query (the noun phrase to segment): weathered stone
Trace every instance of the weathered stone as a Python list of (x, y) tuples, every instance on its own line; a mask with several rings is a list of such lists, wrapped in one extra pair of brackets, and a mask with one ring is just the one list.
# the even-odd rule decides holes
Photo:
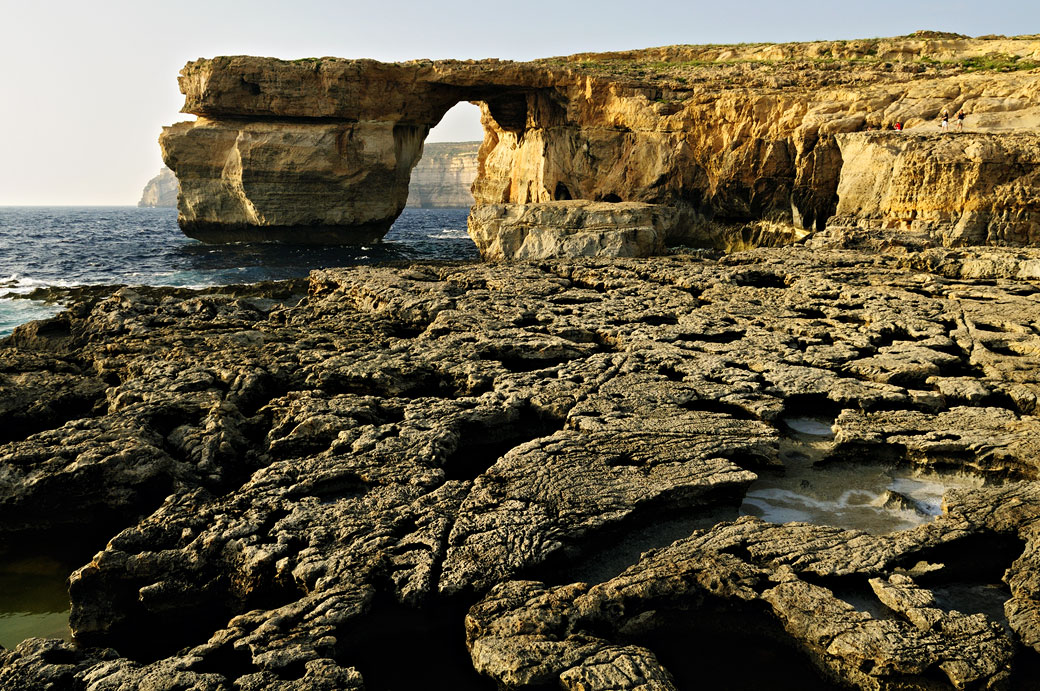
[(1040, 188), (1040, 179), (1036, 172), (1040, 157), (1040, 136), (1031, 132), (978, 134), (929, 134), (890, 132), (837, 135), (842, 161), (836, 216), (827, 223), (836, 226), (848, 225), (860, 228), (891, 228), (923, 236), (923, 242), (945, 245), (1032, 245), (1040, 241), (1040, 214), (1034, 201)]
[[(719, 497), (737, 496), (756, 476), (717, 456), (721, 453), (735, 454), (744, 449), (725, 448), (737, 435), (752, 431), (752, 425), (709, 414), (687, 414), (668, 421), (666, 442), (656, 433), (626, 432), (578, 434), (560, 432), (531, 449), (522, 447), (504, 457), (475, 482), (451, 532), (440, 588), (450, 594), (465, 587), (481, 589), (521, 568), (541, 563), (561, 552), (573, 551), (593, 531), (649, 511), (655, 516), (719, 501)], [(746, 446), (768, 445), (769, 433), (763, 429), (764, 443), (750, 434)]]
[(644, 257), (659, 254), (664, 250), (666, 238), (678, 233), (676, 211), (667, 207), (634, 203), (614, 203), (579, 201), (559, 201), (534, 204), (506, 205), (480, 205), (472, 209), (469, 221), (470, 234), (485, 260), (532, 259), (589, 256), (622, 257)]
[[(931, 250), (917, 257), (788, 247), (709, 258), (681, 255), (644, 259), (550, 259), (532, 263), (358, 267), (315, 271), (303, 295), (297, 285), (196, 290), (135, 288), (85, 294), (55, 320), (21, 327), (4, 343), (2, 409), (13, 420), (23, 401), (41, 399), (39, 425), (0, 444), (0, 508), (6, 552), (25, 544), (60, 549), (75, 532), (96, 554), (71, 576), (72, 627), (80, 647), (28, 642), (1, 657), (1, 684), (34, 691), (58, 679), (67, 687), (350, 688), (412, 685), (433, 666), (454, 687), (478, 686), (483, 674), (506, 687), (679, 688), (700, 675), (720, 681), (755, 672), (747, 651), (762, 650), (795, 688), (1002, 687), (1040, 651), (1040, 497), (1036, 461), (1036, 288), (1018, 272), (1040, 258), (1035, 250)], [(976, 485), (946, 492), (942, 515), (907, 530), (883, 534), (802, 523), (772, 525), (737, 513), (740, 496), (756, 475), (792, 463), (790, 418), (818, 415), (836, 438), (822, 441), (820, 473), (837, 472), (826, 460), (948, 467), (979, 476)], [(966, 608), (950, 591), (987, 586), (995, 611)], [(76, 406), (59, 404), (64, 386), (74, 387)], [(990, 272), (987, 282), (964, 279), (962, 271)], [(677, 655), (672, 641), (697, 642)]]
[[(643, 555), (641, 561), (611, 581), (590, 587), (582, 583), (548, 589), (541, 583), (513, 582), (500, 585), (472, 609), (467, 619), (468, 638), (475, 665), (504, 685), (516, 689), (530, 682), (512, 675), (519, 669), (539, 669), (537, 680), (544, 684), (567, 668), (581, 669), (588, 665), (588, 635), (595, 630), (599, 646), (616, 639), (643, 638), (655, 632), (664, 637), (683, 637), (683, 627), (695, 626), (696, 613), (712, 608), (743, 618), (737, 624), (774, 636), (773, 645), (797, 647), (818, 665), (818, 679), (809, 685), (824, 687), (836, 682), (862, 689), (936, 688), (927, 671), (937, 667), (954, 687), (1000, 687), (1007, 683), (1013, 644), (998, 624), (981, 614), (967, 615), (938, 608), (931, 593), (900, 574), (870, 581), (880, 603), (908, 618), (910, 623), (858, 610), (829, 589), (800, 578), (806, 565), (766, 556), (752, 548), (756, 542), (789, 543), (801, 551), (819, 549), (821, 541), (838, 550), (851, 534), (812, 526), (773, 526), (747, 518)], [(937, 532), (917, 530), (894, 543), (888, 537), (861, 537), (857, 549), (890, 551), (888, 560), (922, 549)], [(959, 531), (957, 520), (941, 521), (936, 529)], [(730, 670), (731, 683), (742, 684), (748, 672)], [(707, 625), (723, 635), (728, 625), (717, 620)], [(793, 530), (804, 534), (789, 540), (783, 536)], [(764, 673), (783, 676), (785, 669), (772, 669)], [(768, 604), (767, 611), (751, 605), (756, 602)], [(746, 651), (743, 664), (754, 666)], [(668, 614), (658, 609), (667, 602)], [(608, 684), (590, 688), (613, 688)]]
[(330, 244), (371, 242), (383, 236), (406, 203), (409, 172), (421, 155), (425, 129), (388, 123), (296, 122), (252, 122), (203, 119), (166, 128), (160, 140), (165, 162), (177, 172), (180, 181), (179, 218), (184, 233), (207, 242), (228, 242), (250, 240)]
[[(287, 61), (239, 56), (192, 61), (179, 77), (187, 111), (200, 119), (166, 128), (161, 139), (165, 159), (181, 179), (180, 223), (190, 233), (208, 240), (362, 241), (382, 235), (403, 208), (409, 176), (427, 132), (451, 106), (462, 100), (481, 103), (484, 133), (473, 190), (477, 205), (536, 204), (567, 200), (646, 203), (671, 207), (679, 221), (668, 242), (731, 247), (760, 240), (754, 224), (822, 230), (843, 196), (842, 226), (928, 224), (951, 243), (1024, 243), (1036, 236), (1029, 136), (1001, 131), (1034, 127), (1039, 118), (1037, 82), (1029, 73), (971, 70), (970, 61), (999, 52), (1013, 60), (1033, 58), (1037, 51), (1035, 39), (936, 39), (920, 37), (762, 46), (676, 46), (618, 53), (586, 54), (522, 63), (498, 61), (418, 61), (394, 64), (332, 58)], [(941, 140), (929, 132), (942, 109), (966, 109), (969, 133), (953, 133)], [(898, 176), (860, 175), (894, 159), (884, 142), (904, 147)], [(849, 134), (868, 127), (890, 128), (897, 121), (907, 126), (901, 134)], [(829, 242), (853, 244), (871, 231), (856, 228), (852, 238), (837, 237)], [(476, 214), (470, 223), (477, 236), (491, 235)], [(798, 232), (766, 233), (768, 243)], [(935, 204), (944, 198), (958, 200), (948, 209)]]
[(957, 467), (970, 467), (993, 472), (1034, 477), (1037, 471), (1036, 460), (1040, 451), (1040, 421), (1031, 416), (1020, 417), (1005, 408), (975, 408), (958, 406), (934, 415), (913, 411), (886, 411), (866, 414), (846, 409), (835, 422), (837, 447), (834, 453), (845, 458), (879, 458), (887, 454), (909, 459), (918, 464)]

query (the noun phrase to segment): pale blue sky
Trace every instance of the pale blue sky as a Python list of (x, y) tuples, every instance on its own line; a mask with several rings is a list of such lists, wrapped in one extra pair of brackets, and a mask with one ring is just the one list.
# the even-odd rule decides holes
[[(156, 139), (162, 125), (183, 119), (175, 76), (186, 60), (224, 54), (250, 54), (292, 58), (314, 56), (368, 57), (388, 61), (428, 57), (527, 59), (580, 52), (636, 48), (670, 44), (832, 39), (900, 35), (919, 29), (949, 30), (971, 35), (1040, 33), (1040, 4), (1033, 0), (1000, 1), (852, 2), (813, 0), (746, 0), (742, 2), (690, 0), (489, 2), (385, 0), (381, 2), (333, 2), (325, 0), (177, 0), (173, 2), (0, 0), (0, 204), (135, 204), (143, 185), (161, 166)], [(466, 124), (436, 136), (443, 141), (480, 137), (474, 109), (470, 109)]]

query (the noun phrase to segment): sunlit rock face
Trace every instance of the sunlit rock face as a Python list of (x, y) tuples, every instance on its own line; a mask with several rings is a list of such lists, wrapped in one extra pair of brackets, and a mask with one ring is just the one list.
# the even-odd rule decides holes
[[(368, 242), (383, 236), (406, 204), (410, 173), (422, 155), (425, 136), (451, 106), (469, 95), (494, 104), (501, 84), (531, 83), (531, 79), (517, 77), (522, 68), (496, 70), (497, 79), (480, 79), (488, 64), (416, 63), (397, 65), (334, 59), (287, 61), (236, 56), (188, 63), (179, 81), (186, 98), (184, 111), (199, 115), (198, 120), (166, 127), (160, 139), (164, 159), (180, 178), (179, 223), (187, 234), (209, 242), (252, 240), (318, 243)], [(455, 73), (456, 85), (442, 84), (441, 78)]]
[(944, 245), (968, 245), (991, 244), (1024, 245), (1040, 242), (1040, 209), (1035, 202), (1040, 194), (1040, 137), (1033, 132), (965, 133), (954, 136), (939, 134), (905, 136), (898, 132), (845, 134), (837, 138), (844, 162), (838, 190), (837, 215), (830, 221), (835, 227), (850, 226), (855, 229), (898, 229)]
[(426, 128), (387, 123), (257, 122), (201, 119), (193, 123), (182, 123), (166, 129), (162, 140), (167, 163), (180, 172), (182, 183), (179, 204), (179, 220), (184, 233), (207, 242), (229, 242), (260, 239), (272, 241), (316, 243), (365, 242), (383, 237), (406, 203), (409, 172), (421, 155)]
[[(291, 61), (248, 57), (224, 57), (188, 63), (179, 79), (186, 106), (200, 120), (167, 127), (161, 138), (164, 157), (181, 181), (180, 223), (188, 233), (208, 240), (263, 239), (327, 242), (366, 241), (383, 233), (404, 207), (411, 170), (422, 154), (422, 140), (448, 109), (461, 101), (480, 103), (485, 136), (478, 153), (474, 204), (524, 204), (576, 200), (656, 204), (674, 208), (678, 221), (669, 243), (719, 246), (731, 226), (760, 220), (821, 231), (838, 209), (843, 190), (855, 190), (860, 172), (877, 170), (886, 155), (878, 148), (856, 150), (857, 165), (845, 171), (845, 151), (854, 146), (843, 134), (902, 123), (904, 142), (937, 134), (939, 113), (966, 110), (965, 132), (948, 132), (951, 141), (973, 133), (1025, 129), (1040, 123), (1040, 80), (1023, 67), (1040, 55), (1040, 42), (1032, 39), (941, 39), (927, 37), (751, 46), (676, 46), (619, 53), (585, 54), (520, 63), (497, 61), (417, 61), (393, 64), (332, 58)], [(930, 157), (933, 200), (915, 197), (894, 211), (900, 219), (946, 199), (970, 211), (979, 196), (1008, 181), (987, 179), (1000, 166), (980, 165), (981, 185), (965, 187), (955, 157)], [(991, 233), (974, 221), (957, 237), (970, 242), (1032, 242), (1020, 226)], [(998, 52), (1007, 64), (990, 65)], [(469, 226), (479, 228), (477, 210)]]
[(537, 259), (586, 256), (645, 257), (661, 253), (665, 246), (665, 239), (676, 226), (676, 214), (671, 207), (630, 202), (614, 203), (581, 201), (559, 201), (530, 204), (486, 204), (475, 208), (469, 217), (469, 231), (483, 257), (488, 260), (519, 259)]

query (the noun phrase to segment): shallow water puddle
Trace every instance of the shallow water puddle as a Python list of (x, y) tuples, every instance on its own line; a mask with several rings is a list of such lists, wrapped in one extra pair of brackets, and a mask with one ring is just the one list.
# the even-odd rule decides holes
[(740, 508), (741, 515), (753, 515), (772, 523), (805, 522), (859, 530), (877, 534), (908, 529), (931, 520), (941, 513), (942, 494), (951, 487), (980, 487), (983, 483), (981, 479), (968, 475), (915, 470), (911, 468), (834, 462), (821, 466), (813, 465), (827, 456), (833, 435), (830, 421), (816, 418), (791, 418), (784, 421), (789, 435), (781, 440), (780, 453), (786, 469), (784, 473), (760, 472), (758, 480), (751, 485)]
[(796, 433), (813, 437), (820, 437), (829, 439), (833, 438), (834, 434), (831, 422), (823, 419), (815, 418), (789, 418), (783, 421), (786, 427)]
[(66, 587), (66, 579), (70, 570), (64, 565), (47, 557), (0, 559), (0, 645), (9, 650), (27, 638), (34, 637), (71, 639), (69, 628), (70, 603)]

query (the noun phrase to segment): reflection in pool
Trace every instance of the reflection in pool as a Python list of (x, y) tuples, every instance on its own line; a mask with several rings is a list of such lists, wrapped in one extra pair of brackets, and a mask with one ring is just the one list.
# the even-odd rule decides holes
[(55, 560), (45, 557), (23, 557), (18, 559), (0, 558), (0, 645), (9, 650), (27, 638), (34, 637), (70, 639), (69, 622), (70, 605), (66, 584), (69, 568)]
[(860, 530), (876, 534), (908, 529), (931, 520), (941, 513), (942, 494), (951, 487), (980, 487), (982, 479), (964, 474), (916, 470), (911, 468), (831, 461), (820, 467), (813, 464), (827, 456), (832, 444), (833, 434), (830, 421), (816, 418), (791, 418), (784, 421), (788, 435), (781, 440), (780, 453), (786, 470), (780, 474), (760, 470), (758, 480), (750, 486), (740, 510), (742, 515), (753, 515), (771, 523), (806, 522)]

